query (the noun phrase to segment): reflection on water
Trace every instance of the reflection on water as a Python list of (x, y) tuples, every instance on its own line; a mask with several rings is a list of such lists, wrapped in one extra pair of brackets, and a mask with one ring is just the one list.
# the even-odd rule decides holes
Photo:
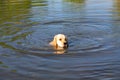
[(115, 0), (114, 3), (115, 3), (115, 7), (114, 14), (115, 12), (117, 13), (113, 15), (117, 16), (115, 18), (119, 20), (120, 18), (120, 4), (119, 6), (120, 2), (119, 0)]
[[(1, 0), (0, 3), (0, 76), (0, 80), (5, 80), (9, 79), (14, 80), (43, 80), (50, 80), (48, 79), (55, 80), (61, 79), (78, 80), (120, 80), (119, 74), (120, 74), (119, 70), (120, 64), (119, 65), (120, 58), (119, 60), (120, 36), (119, 37), (120, 32), (119, 13), (120, 11), (119, 0), (97, 0), (99, 1), (93, 0), (31, 0), (33, 1), (27, 0)], [(62, 33), (68, 36), (69, 48), (65, 51), (56, 51), (48, 44), (52, 39), (54, 35), (59, 34), (57, 33)]]
[(33, 6), (46, 6), (47, 4), (46, 5), (46, 0), (33, 0), (31, 4)]
[(63, 0), (65, 1), (78, 3), (84, 3), (86, 1), (84, 0)]
[(0, 2), (1, 3), (0, 8), (0, 20), (1, 18), (0, 23), (7, 21), (5, 22), (9, 21), (8, 22), (14, 21), (18, 21), (22, 19), (24, 20), (25, 18), (24, 14), (30, 13), (29, 12), (29, 8), (31, 3), (30, 0), (24, 0), (20, 1), (16, 0), (18, 1), (14, 0), (6, 0), (2, 1), (2, 0)]

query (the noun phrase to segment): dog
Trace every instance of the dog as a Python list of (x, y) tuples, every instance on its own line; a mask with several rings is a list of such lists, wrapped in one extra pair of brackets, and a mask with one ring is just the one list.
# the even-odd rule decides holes
[(67, 37), (63, 34), (58, 34), (56, 35), (55, 35), (53, 39), (49, 44), (54, 47), (55, 50), (64, 50), (68, 48), (68, 41)]

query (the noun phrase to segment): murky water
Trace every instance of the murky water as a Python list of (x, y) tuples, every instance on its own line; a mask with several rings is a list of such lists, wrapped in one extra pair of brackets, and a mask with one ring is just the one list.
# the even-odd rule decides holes
[[(119, 59), (120, 53), (120, 13), (120, 0), (31, 0), (33, 1), (27, 0), (1, 0), (0, 3), (0, 80), (67, 80), (65, 79), (74, 80), (120, 80), (120, 57)], [(69, 42), (69, 47), (64, 54), (56, 54), (55, 55), (56, 51), (52, 49), (49, 43), (52, 39), (54, 35), (59, 33), (62, 33), (68, 36)]]

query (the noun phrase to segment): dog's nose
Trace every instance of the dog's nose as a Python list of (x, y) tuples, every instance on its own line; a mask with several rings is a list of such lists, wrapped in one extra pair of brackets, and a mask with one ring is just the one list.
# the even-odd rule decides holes
[(67, 45), (67, 42), (65, 42), (64, 45)]

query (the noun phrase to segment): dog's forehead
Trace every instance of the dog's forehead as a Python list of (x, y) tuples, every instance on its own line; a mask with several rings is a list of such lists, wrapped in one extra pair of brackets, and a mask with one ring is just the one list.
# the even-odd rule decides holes
[(60, 38), (64, 38), (65, 40), (66, 36), (62, 34), (58, 34), (57, 37)]

